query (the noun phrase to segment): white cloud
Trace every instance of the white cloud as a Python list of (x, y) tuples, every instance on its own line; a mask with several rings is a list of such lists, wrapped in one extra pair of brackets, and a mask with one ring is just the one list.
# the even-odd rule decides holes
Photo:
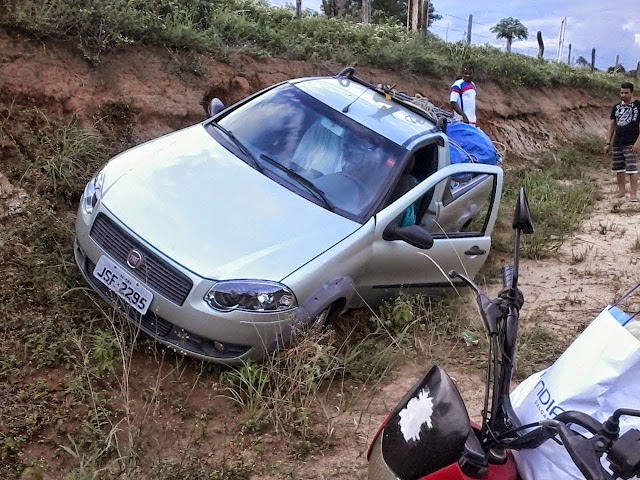
[(541, 29), (545, 27), (555, 28), (560, 29), (560, 25), (563, 20), (563, 17), (554, 17), (552, 18), (536, 18), (532, 19), (522, 20), (522, 23), (526, 26), (534, 26), (536, 30)]
[(634, 40), (636, 45), (640, 47), (640, 33), (636, 33), (635, 35), (634, 33)]

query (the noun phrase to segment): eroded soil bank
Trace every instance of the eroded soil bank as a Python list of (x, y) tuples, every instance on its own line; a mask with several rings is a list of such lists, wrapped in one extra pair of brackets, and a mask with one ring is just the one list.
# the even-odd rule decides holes
[[(133, 139), (139, 141), (203, 120), (205, 116), (204, 105), (216, 95), (229, 105), (256, 91), (281, 81), (298, 77), (337, 74), (345, 65), (269, 59), (256, 60), (235, 55), (224, 63), (208, 56), (156, 48), (151, 49), (132, 46), (106, 57), (98, 67), (92, 67), (74, 50), (63, 44), (38, 41), (0, 31), (0, 91), (3, 102), (10, 102), (12, 97), (21, 96), (31, 99), (48, 115), (77, 114), (88, 123), (104, 106), (117, 102), (134, 107), (136, 114), (133, 126)], [(610, 98), (595, 98), (591, 92), (568, 88), (542, 88), (538, 89), (505, 87), (495, 84), (478, 84), (479, 124), (491, 137), (504, 146), (508, 152), (523, 156), (545, 149), (577, 134), (591, 133), (603, 135), (609, 107), (615, 100), (615, 91)], [(373, 83), (396, 84), (398, 89), (411, 93), (420, 92), (438, 106), (444, 107), (448, 102), (448, 88), (452, 80), (392, 72), (368, 68), (357, 68), (357, 75)]]

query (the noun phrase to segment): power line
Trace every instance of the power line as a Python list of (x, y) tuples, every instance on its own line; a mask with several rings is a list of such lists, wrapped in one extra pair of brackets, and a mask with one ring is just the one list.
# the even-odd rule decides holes
[(449, 14), (441, 12), (435, 12), (438, 14), (442, 14), (442, 15), (458, 19), (463, 21), (467, 21), (467, 19), (459, 17)]
[[(591, 58), (591, 49), (586, 50), (580, 46), (576, 47), (572, 42), (568, 42), (563, 36), (560, 43), (556, 45), (552, 45), (548, 50), (549, 53), (554, 52), (557, 60), (563, 63), (563, 54), (564, 56), (563, 48), (566, 43), (572, 43), (572, 57), (576, 59), (579, 55), (585, 58)], [(465, 22), (466, 27), (468, 24), (468, 18), (464, 18), (447, 12), (436, 10), (435, 14)], [(468, 28), (461, 30), (455, 28), (431, 26), (431, 30), (440, 28), (443, 31), (468, 34)], [(534, 47), (520, 47), (514, 46), (514, 48), (520, 51), (531, 52), (533, 56), (538, 53), (538, 49)], [(471, 38), (475, 37), (493, 41), (497, 39), (481, 34), (474, 33), (472, 30), (471, 34)], [(493, 26), (483, 23), (471, 19), (471, 24), (488, 28), (492, 28)], [(558, 40), (552, 39), (545, 41), (544, 43), (555, 42)]]

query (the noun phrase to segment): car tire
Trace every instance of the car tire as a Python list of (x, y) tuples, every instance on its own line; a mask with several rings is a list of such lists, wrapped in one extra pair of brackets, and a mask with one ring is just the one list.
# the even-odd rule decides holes
[(328, 322), (327, 320), (329, 319), (333, 305), (332, 303), (318, 314), (316, 316), (307, 326), (311, 329), (319, 329), (325, 326)]
[(341, 313), (344, 306), (344, 300), (336, 300), (320, 311), (310, 322), (306, 324), (306, 328), (311, 329), (322, 328), (332, 323), (339, 315)]

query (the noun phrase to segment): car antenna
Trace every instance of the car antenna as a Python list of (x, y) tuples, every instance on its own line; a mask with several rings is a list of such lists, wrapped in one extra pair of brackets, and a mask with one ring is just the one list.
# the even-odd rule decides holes
[(357, 101), (366, 91), (367, 93), (367, 89), (364, 89), (361, 93), (360, 95), (359, 95), (342, 109), (343, 114), (344, 113), (347, 113), (351, 105)]

